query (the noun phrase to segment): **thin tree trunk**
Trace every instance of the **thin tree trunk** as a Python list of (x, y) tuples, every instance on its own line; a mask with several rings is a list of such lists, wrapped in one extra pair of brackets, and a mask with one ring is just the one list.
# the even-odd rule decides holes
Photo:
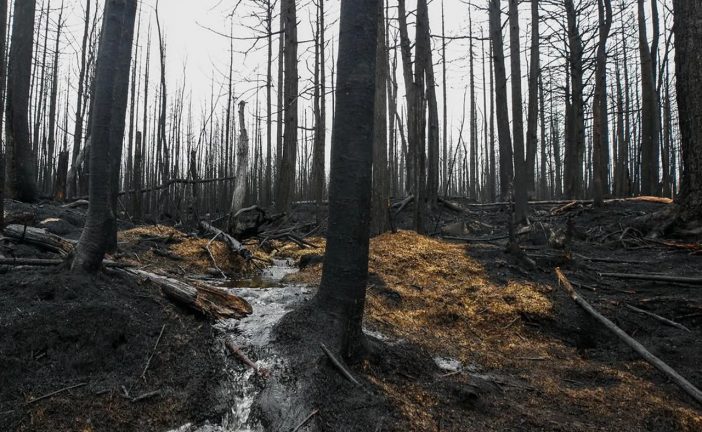
[(489, 22), (493, 53), (493, 63), (495, 78), (496, 113), (500, 158), (500, 199), (505, 200), (509, 199), (510, 191), (514, 173), (513, 169), (512, 146), (512, 141), (509, 126), (509, 118), (507, 102), (507, 82), (504, 58), (500, 0), (490, 0), (489, 11), (490, 18)]
[(372, 199), (370, 232), (372, 237), (386, 232), (389, 228), (388, 208), (389, 204), (387, 154), (387, 95), (386, 91), (387, 81), (387, 56), (385, 42), (385, 9), (383, 0), (379, 0), (377, 17), (378, 21), (375, 81), (375, 105), (373, 151), (373, 192)]
[(539, 0), (531, 0), (531, 44), (529, 82), (529, 93), (527, 123), (526, 150), (526, 177), (528, 184), (528, 194), (534, 194), (536, 185), (535, 164), (538, 143), (537, 134), (538, 112), (538, 103), (537, 98), (539, 90), (540, 70), (540, 33)]
[(595, 89), (593, 101), (593, 170), (594, 200), (595, 206), (602, 206), (604, 202), (604, 195), (609, 193), (609, 157), (608, 153), (609, 145), (609, 130), (607, 110), (608, 106), (607, 83), (607, 41), (612, 23), (612, 11), (611, 0), (598, 0), (599, 34), (599, 41), (596, 58), (595, 83)]
[(509, 0), (510, 10), (509, 14), (510, 28), (510, 41), (512, 104), (513, 119), (512, 117), (514, 152), (514, 164), (515, 174), (514, 181), (515, 223), (526, 222), (528, 208), (527, 185), (524, 148), (524, 134), (522, 108), (521, 74), (519, 32), (518, 0)]

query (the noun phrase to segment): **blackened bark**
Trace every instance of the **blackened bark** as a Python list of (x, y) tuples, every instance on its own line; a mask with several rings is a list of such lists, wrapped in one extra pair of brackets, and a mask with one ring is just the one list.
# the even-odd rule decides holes
[(385, 43), (384, 22), (384, 0), (378, 0), (378, 30), (376, 58), (375, 119), (374, 125), (373, 154), (373, 190), (370, 234), (373, 236), (381, 234), (389, 229), (388, 206), (389, 202), (387, 154), (387, 95), (386, 91), (387, 81), (387, 56)]
[[(129, 81), (129, 59), (126, 68), (122, 66), (124, 57), (130, 58), (137, 0), (108, 0), (105, 5), (104, 20), (97, 63), (95, 91), (92, 119), (89, 128), (92, 145), (90, 153), (90, 168), (89, 199), (90, 203), (84, 229), (76, 249), (72, 267), (73, 271), (93, 273), (97, 271), (110, 244), (111, 236), (116, 228), (115, 215), (111, 202), (113, 167), (119, 164), (114, 148), (121, 147), (122, 141), (114, 142), (117, 137), (123, 137), (128, 86), (119, 83)], [(124, 106), (120, 113), (116, 101), (122, 101)], [(114, 115), (121, 115), (122, 119), (115, 119)], [(114, 130), (121, 126), (122, 131)]]
[(658, 100), (655, 81), (655, 69), (654, 52), (649, 46), (647, 36), (647, 26), (644, 8), (644, 0), (638, 0), (639, 44), (639, 49), (641, 65), (641, 97), (642, 101), (641, 144), (641, 193), (647, 195), (658, 193), (659, 171), (659, 158), (660, 154), (659, 143), (659, 119)]
[(283, 151), (278, 182), (276, 206), (279, 211), (287, 211), (295, 190), (295, 168), (297, 157), (298, 117), (298, 63), (297, 17), (295, 0), (281, 0), (281, 12), (285, 19), (284, 33), (285, 37), (285, 54), (284, 61), (285, 65), (284, 92), (284, 115), (285, 121), (283, 139)]
[(526, 145), (526, 176), (528, 183), (528, 192), (532, 194), (535, 190), (535, 164), (538, 141), (537, 137), (538, 105), (537, 97), (539, 93), (540, 65), (540, 49), (539, 42), (540, 38), (539, 13), (539, 0), (531, 0), (531, 38), (529, 82), (529, 86)]
[(336, 111), (332, 144), (331, 174), (329, 192), (330, 209), (326, 251), (321, 284), (316, 298), (323, 311), (336, 318), (338, 329), (329, 329), (340, 333), (340, 350), (345, 357), (353, 356), (361, 350), (363, 340), (362, 323), (368, 273), (369, 227), (371, 197), (374, 115), (378, 0), (342, 0), (341, 9)]
[(680, 129), (682, 140), (682, 179), (681, 190), (677, 200), (683, 210), (683, 219), (698, 221), (702, 220), (702, 112), (700, 108), (702, 104), (702, 60), (699, 49), (699, 42), (702, 38), (702, 3), (697, 1), (681, 0), (673, 0), (674, 16), (676, 83), (677, 96), (680, 120)]
[(35, 1), (15, 0), (14, 13), (8, 75), (7, 79), (6, 142), (6, 186), (9, 198), (25, 202), (34, 202), (37, 197), (37, 189), (35, 177), (35, 163), (33, 157), (30, 139), (29, 122), (29, 98), (32, 64), (33, 42), (33, 34), (35, 14)]
[(515, 175), (514, 182), (515, 222), (519, 223), (526, 222), (528, 207), (526, 168), (524, 145), (524, 138), (522, 96), (519, 29), (518, 0), (509, 0), (510, 37), (511, 75), (513, 126), (514, 165)]
[(580, 198), (583, 193), (583, 167), (585, 148), (584, 94), (583, 61), (584, 50), (580, 33), (577, 24), (577, 15), (573, 0), (564, 0), (567, 18), (569, 55), (568, 57), (571, 91), (566, 114), (566, 142), (564, 159), (565, 171), (564, 175), (565, 179), (565, 196), (571, 199)]
[[(5, 103), (4, 98), (5, 94), (6, 72), (6, 48), (7, 42), (6, 38), (7, 32), (8, 10), (8, 0), (0, 0), (0, 119), (2, 119), (5, 113)], [(0, 141), (0, 231), (4, 226), (4, 201), (5, 179), (5, 149)], [(2, 140), (2, 136), (0, 132), (0, 140)]]
[(500, 183), (500, 198), (504, 200), (509, 198), (513, 175), (512, 143), (509, 125), (509, 118), (507, 102), (507, 87), (506, 71), (504, 61), (503, 41), (501, 19), (500, 0), (490, 0), (489, 11), (490, 36), (492, 42), (495, 91), (497, 124), (500, 159), (499, 179)]
[(612, 23), (612, 11), (611, 0), (598, 0), (599, 34), (599, 43), (596, 56), (595, 87), (593, 102), (593, 170), (594, 202), (597, 207), (603, 205), (604, 195), (609, 193), (609, 155), (607, 150), (609, 146), (609, 138), (607, 80), (607, 41)]

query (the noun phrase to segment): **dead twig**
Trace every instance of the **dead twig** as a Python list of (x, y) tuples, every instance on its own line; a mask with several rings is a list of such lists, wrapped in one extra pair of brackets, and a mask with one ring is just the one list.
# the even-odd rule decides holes
[(131, 399), (132, 404), (133, 403), (141, 401), (152, 398), (158, 396), (160, 396), (161, 392), (160, 390), (155, 390), (157, 391), (148, 392)]
[(334, 356), (330, 350), (326, 347), (324, 343), (320, 343), (321, 348), (333, 364), (344, 377), (357, 386), (361, 386), (360, 382), (353, 376), (349, 370), (345, 367), (343, 363)]
[(674, 321), (668, 319), (656, 314), (633, 306), (625, 303), (625, 307), (635, 312), (646, 315), (655, 319), (665, 324), (682, 330), (687, 332), (691, 332), (691, 330), (685, 326)]
[(319, 409), (315, 409), (294, 429), (293, 430), (292, 432), (296, 432), (302, 428), (309, 420), (317, 414), (319, 413)]
[(629, 279), (650, 281), (663, 282), (679, 283), (683, 284), (702, 285), (702, 277), (691, 277), (673, 276), (657, 274), (647, 274), (625, 273), (598, 273), (602, 277), (609, 277), (623, 279)]
[(245, 364), (255, 371), (258, 375), (264, 378), (268, 378), (270, 376), (270, 372), (264, 368), (260, 368), (245, 354), (241, 351), (240, 347), (236, 346), (231, 339), (227, 339), (225, 344), (229, 351)]
[(63, 392), (82, 387), (87, 385), (87, 383), (80, 383), (75, 385), (63, 388), (45, 395), (39, 397), (25, 403), (25, 405), (30, 405), (42, 400), (47, 399)]
[(150, 365), (152, 359), (155, 354), (157, 348), (159, 344), (165, 329), (166, 325), (164, 324), (161, 329), (160, 333), (157, 339), (151, 354), (148, 359), (144, 369), (141, 375), (142, 379), (146, 380), (145, 375)]

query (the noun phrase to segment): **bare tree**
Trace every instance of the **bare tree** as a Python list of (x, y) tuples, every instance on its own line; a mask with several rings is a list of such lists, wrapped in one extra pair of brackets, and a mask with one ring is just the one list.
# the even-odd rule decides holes
[(508, 199), (513, 178), (512, 141), (509, 126), (509, 118), (507, 102), (507, 82), (504, 58), (500, 0), (490, 0), (489, 9), (489, 15), (490, 35), (492, 43), (495, 90), (497, 124), (500, 159), (500, 199)]
[(387, 95), (386, 91), (388, 70), (387, 69), (387, 56), (385, 42), (385, 9), (383, 0), (378, 0), (378, 11), (377, 15), (378, 23), (376, 60), (374, 137), (373, 142), (373, 187), (370, 235), (378, 235), (388, 230), (389, 226), (388, 211), (389, 199), (387, 155)]
[(612, 23), (612, 11), (611, 0), (598, 0), (599, 44), (597, 49), (595, 79), (595, 92), (593, 100), (593, 143), (594, 199), (595, 205), (599, 206), (603, 204), (604, 194), (609, 192), (609, 130), (607, 110), (608, 106), (607, 85), (607, 41)]
[(35, 14), (35, 1), (15, 0), (7, 82), (6, 137), (6, 185), (9, 197), (20, 201), (29, 202), (35, 201), (37, 197), (37, 189), (35, 175), (35, 166), (30, 139), (29, 120), (29, 98), (32, 62), (33, 44), (33, 34)]
[(702, 38), (702, 4), (696, 1), (680, 0), (673, 0), (674, 14), (676, 85), (678, 105), (680, 116), (680, 129), (682, 140), (682, 181), (680, 193), (677, 200), (681, 207), (682, 220), (699, 222), (702, 218), (702, 117), (699, 109), (702, 104), (702, 58), (699, 53), (699, 42)]
[[(97, 63), (95, 90), (94, 111), (89, 133), (93, 140), (90, 156), (91, 174), (89, 188), (89, 206), (85, 227), (75, 251), (72, 267), (73, 271), (93, 273), (98, 270), (116, 230), (116, 218), (111, 199), (114, 170), (119, 168), (120, 159), (115, 151), (115, 147), (121, 147), (124, 131), (128, 85), (119, 85), (119, 82), (128, 82), (137, 0), (108, 0), (105, 4), (104, 20)], [(117, 101), (125, 101), (121, 107)], [(121, 120), (114, 118), (121, 115)]]

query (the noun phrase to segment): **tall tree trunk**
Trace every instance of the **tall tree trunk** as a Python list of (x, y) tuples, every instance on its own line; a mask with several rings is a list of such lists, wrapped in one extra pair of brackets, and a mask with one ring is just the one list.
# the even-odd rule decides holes
[(538, 112), (538, 102), (537, 98), (539, 91), (540, 67), (540, 33), (539, 0), (531, 0), (531, 43), (529, 81), (529, 90), (527, 124), (526, 149), (526, 177), (528, 184), (528, 192), (532, 195), (535, 191), (535, 165), (538, 143), (537, 134)]
[[(8, 8), (8, 0), (0, 0), (0, 121), (5, 113), (5, 86), (7, 74), (6, 50), (7, 44)], [(1, 127), (0, 129), (0, 232), (4, 227), (4, 201), (5, 179), (5, 147), (2, 138)]]
[[(641, 78), (642, 118), (641, 131), (642, 135), (641, 148), (641, 193), (647, 195), (658, 194), (659, 170), (659, 117), (658, 100), (655, 82), (655, 69), (654, 50), (648, 46), (647, 27), (644, 5), (645, 0), (638, 0), (639, 44), (639, 49), (641, 65)], [(657, 38), (657, 29), (654, 29), (654, 38)]]
[(47, 152), (44, 173), (44, 190), (48, 191), (52, 189), (51, 183), (54, 176), (54, 156), (56, 140), (57, 107), (58, 99), (58, 74), (59, 68), (60, 40), (63, 23), (63, 16), (64, 4), (62, 0), (57, 25), (57, 29), (52, 69), (52, 81), (49, 112), (49, 124), (47, 144)]
[(585, 148), (584, 91), (583, 74), (583, 46), (581, 36), (577, 24), (577, 15), (573, 0), (564, 0), (567, 19), (568, 46), (569, 50), (568, 62), (571, 90), (566, 116), (566, 141), (564, 162), (565, 166), (565, 196), (571, 199), (580, 198), (583, 193), (583, 167)]
[(293, 198), (295, 187), (295, 166), (297, 159), (298, 113), (298, 64), (297, 54), (298, 50), (297, 29), (297, 17), (295, 0), (281, 0), (281, 12), (285, 19), (284, 33), (285, 37), (285, 50), (284, 115), (285, 119), (283, 143), (283, 151), (276, 203), (278, 211), (287, 211)]
[(37, 197), (37, 191), (35, 175), (35, 166), (30, 139), (29, 122), (29, 96), (32, 64), (34, 20), (35, 16), (35, 1), (15, 0), (12, 34), (7, 82), (6, 139), (6, 188), (10, 198), (25, 202), (34, 202)]
[(268, 44), (267, 47), (267, 63), (266, 86), (266, 155), (265, 180), (262, 203), (266, 206), (270, 205), (272, 200), (272, 165), (273, 161), (272, 156), (272, 92), (273, 82), (272, 73), (273, 51), (273, 5), (270, 0), (267, 0), (266, 7), (266, 15), (267, 37)]
[(519, 29), (518, 0), (509, 0), (510, 41), (512, 104), (513, 120), (514, 163), (515, 175), (514, 182), (515, 222), (520, 223), (526, 222), (528, 208), (527, 184), (524, 148), (524, 130), (523, 126), (521, 73)]
[(405, 0), (398, 0), (398, 20), (400, 39), (400, 48), (403, 70), (403, 74), (405, 89), (407, 112), (407, 148), (405, 165), (406, 165), (405, 193), (410, 194), (415, 193), (416, 167), (416, 163), (418, 150), (417, 121), (417, 110), (416, 95), (417, 91), (412, 70), (412, 64), (411, 43), (408, 32), (406, 4)]
[(604, 195), (609, 193), (609, 138), (607, 80), (607, 41), (612, 23), (612, 11), (611, 0), (598, 0), (599, 43), (597, 48), (595, 78), (595, 88), (593, 102), (593, 168), (594, 202), (597, 207), (603, 205)]
[(384, 28), (385, 19), (384, 12), (384, 0), (378, 0), (378, 22), (375, 81), (375, 103), (373, 153), (373, 189), (370, 228), (371, 236), (379, 235), (387, 231), (389, 227), (388, 210), (389, 198), (387, 156), (387, 95), (386, 91), (388, 70)]
[(91, 174), (89, 189), (89, 206), (85, 227), (76, 249), (72, 267), (74, 271), (93, 273), (98, 270), (116, 229), (115, 214), (111, 201), (114, 171), (120, 163), (116, 148), (121, 147), (124, 130), (128, 85), (120, 85), (124, 82), (128, 83), (134, 25), (137, 0), (107, 0), (105, 5), (104, 20), (97, 63), (94, 110), (89, 134), (92, 138), (92, 149), (90, 153)]
[(507, 102), (507, 82), (504, 58), (501, 13), (499, 0), (490, 0), (489, 11), (490, 36), (492, 41), (496, 107), (496, 111), (500, 158), (500, 198), (504, 200), (509, 199), (510, 189), (514, 175), (512, 154), (512, 141), (509, 126), (509, 116)]
[(674, 14), (676, 85), (680, 125), (682, 156), (682, 180), (680, 193), (677, 199), (682, 211), (683, 220), (692, 220), (699, 222), (702, 218), (702, 112), (700, 108), (702, 104), (702, 58), (699, 51), (699, 42), (702, 38), (702, 3), (696, 1), (682, 0), (673, 0)]
[(334, 328), (329, 329), (330, 336), (336, 336), (333, 346), (347, 358), (357, 355), (362, 348), (363, 337), (362, 322), (368, 273), (369, 225), (371, 197), (376, 60), (378, 0), (342, 0), (341, 10), (338, 71), (336, 112), (334, 126), (329, 196), (330, 204), (329, 227), (322, 280), (315, 301), (321, 307), (313, 309), (331, 316)]
[[(158, 150), (162, 157), (159, 165), (161, 176), (161, 181), (164, 185), (170, 180), (170, 173), (171, 169), (170, 162), (170, 154), (166, 137), (167, 96), (166, 75), (166, 50), (163, 32), (162, 33), (158, 9), (159, 3), (157, 0), (155, 13), (159, 40), (160, 78), (160, 106), (158, 118), (157, 141)], [(170, 216), (171, 212), (171, 201), (169, 188), (164, 188), (158, 202), (162, 203), (162, 214)]]
[(324, 65), (324, 0), (317, 0), (317, 23), (315, 53), (314, 102), (315, 127), (313, 153), (312, 176), (312, 182), (313, 196), (316, 202), (317, 207), (316, 212), (317, 221), (321, 223), (322, 213), (322, 203), (324, 194), (325, 178), (326, 117), (322, 109), (325, 96), (325, 89), (323, 85)]

